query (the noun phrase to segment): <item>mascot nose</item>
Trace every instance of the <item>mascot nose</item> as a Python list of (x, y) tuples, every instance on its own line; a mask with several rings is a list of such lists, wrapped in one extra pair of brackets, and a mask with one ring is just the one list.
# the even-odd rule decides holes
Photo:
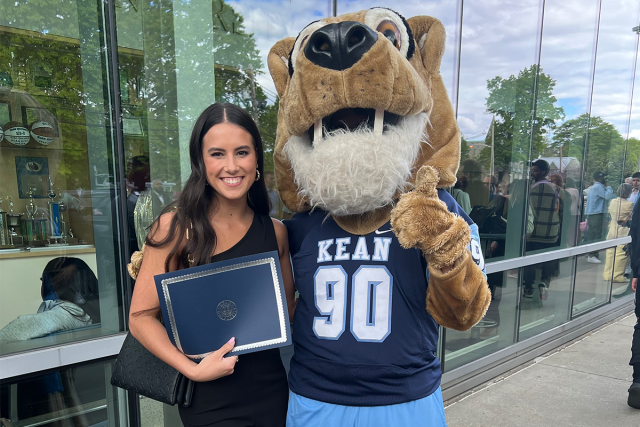
[(339, 23), (329, 24), (314, 32), (309, 39), (304, 49), (305, 57), (315, 64), (322, 67), (335, 70), (344, 70), (349, 68), (358, 62), (367, 51), (374, 45), (377, 40), (377, 33), (361, 22), (349, 21), (344, 21)]

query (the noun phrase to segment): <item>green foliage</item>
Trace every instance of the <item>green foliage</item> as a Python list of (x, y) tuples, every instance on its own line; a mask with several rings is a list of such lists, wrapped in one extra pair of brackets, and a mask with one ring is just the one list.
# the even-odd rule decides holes
[[(144, 57), (120, 52), (119, 59), (121, 68), (129, 79), (129, 87), (141, 84), (145, 96), (138, 100), (134, 94), (140, 89), (130, 90), (130, 101), (122, 104), (125, 115), (141, 118), (147, 139), (146, 143), (130, 136), (124, 138), (133, 153), (149, 153), (153, 176), (171, 182), (181, 182), (179, 133), (178, 128), (179, 119), (196, 121), (196, 117), (184, 117), (185, 112), (178, 110), (178, 90), (176, 76), (176, 45), (187, 45), (199, 40), (199, 36), (191, 27), (191, 18), (188, 13), (175, 17), (171, 3), (155, 2), (145, 4), (143, 14), (145, 31), (144, 38)], [(265, 167), (273, 169), (272, 150), (267, 154), (267, 147), (273, 147), (277, 118), (277, 105), (274, 118), (274, 106), (269, 106), (267, 94), (257, 82), (255, 77), (263, 73), (264, 65), (253, 34), (247, 33), (244, 24), (244, 18), (223, 0), (212, 0), (213, 52), (201, 59), (214, 69), (213, 89), (216, 97), (210, 101), (233, 103), (241, 107), (257, 120), (265, 143)], [(194, 81), (196, 87), (207, 87), (207, 81)], [(189, 36), (184, 40), (175, 40), (177, 33)], [(181, 32), (174, 31), (174, 27), (179, 25)]]
[(273, 157), (279, 104), (277, 98), (274, 104), (268, 106), (268, 97), (263, 88), (256, 82), (255, 77), (263, 73), (264, 65), (253, 34), (246, 33), (243, 22), (244, 18), (229, 5), (222, 0), (213, 0), (214, 37), (215, 83), (215, 93), (216, 101), (233, 103), (241, 107), (257, 120), (263, 141), (265, 170), (274, 171)]
[[(545, 148), (545, 136), (555, 128), (555, 122), (564, 118), (565, 114), (563, 108), (554, 106), (557, 100), (553, 93), (556, 82), (549, 75), (542, 72), (537, 65), (533, 65), (519, 72), (517, 76), (513, 75), (507, 78), (497, 76), (487, 81), (487, 88), (490, 94), (486, 99), (487, 112), (494, 115), (495, 125), (493, 129), (495, 145), (494, 150), (494, 160), (496, 169), (508, 169), (511, 163), (528, 161), (532, 140), (534, 158), (541, 154)], [(481, 156), (487, 157), (487, 147), (482, 151)], [(534, 116), (534, 101), (536, 106)]]
[(465, 139), (464, 135), (461, 135), (461, 146), (460, 159), (459, 168), (463, 163), (463, 162), (469, 158), (470, 149), (469, 144), (469, 142)]
[(585, 141), (587, 145), (587, 152), (585, 178), (588, 182), (595, 171), (601, 171), (609, 174), (608, 181), (612, 183), (621, 182), (633, 173), (637, 167), (638, 155), (638, 148), (633, 149), (638, 140), (631, 138), (629, 142), (628, 156), (625, 162), (625, 152), (626, 146), (625, 141), (614, 125), (605, 121), (600, 117), (585, 113), (576, 118), (565, 122), (557, 128), (549, 147), (558, 151), (562, 148), (563, 156), (576, 157), (579, 161), (583, 160)]
[[(63, 41), (50, 40), (29, 35), (7, 34), (0, 36), (0, 62), (12, 76), (14, 91), (27, 93), (59, 121), (62, 145), (47, 148), (47, 150), (61, 149), (61, 160), (55, 173), (60, 176), (67, 178), (80, 172), (88, 174), (87, 157), (87, 146), (85, 108), (83, 101), (84, 91), (81, 68), (80, 46)], [(38, 67), (49, 72), (46, 87), (39, 87), (31, 72)], [(28, 116), (12, 118), (22, 122), (27, 126), (31, 124)], [(82, 171), (78, 170), (79, 164), (83, 167)], [(55, 180), (57, 176), (51, 176)]]
[(264, 109), (260, 110), (259, 119), (259, 127), (263, 142), (264, 158), (264, 170), (273, 172), (275, 169), (273, 156), (275, 147), (277, 123), (279, 106), (279, 98), (277, 98), (275, 104), (271, 105), (267, 105)]
[(638, 165), (640, 150), (640, 140), (636, 138), (629, 138), (627, 141), (626, 154), (624, 172), (624, 176), (625, 178), (630, 176), (634, 173), (638, 171)]

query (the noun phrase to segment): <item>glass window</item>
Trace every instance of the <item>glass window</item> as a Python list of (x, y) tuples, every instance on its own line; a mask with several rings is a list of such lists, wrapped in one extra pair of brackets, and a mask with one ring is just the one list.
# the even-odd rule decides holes
[[(625, 171), (640, 171), (640, 164), (639, 160), (640, 152), (640, 56), (636, 51), (637, 59), (635, 67), (635, 81), (634, 86), (633, 101), (631, 105), (629, 122), (626, 134), (627, 140), (627, 148), (625, 160)], [(633, 179), (632, 177), (631, 182), (633, 188), (632, 195), (629, 200), (637, 202), (640, 191), (637, 191), (640, 186), (640, 179)], [(626, 177), (624, 182), (629, 182)]]
[(102, 12), (95, 2), (68, 1), (61, 3), (46, 2), (36, 4), (21, 2), (0, 4), (0, 202), (0, 332), (0, 355), (114, 333), (122, 330), (123, 320), (118, 226), (116, 213), (118, 190), (114, 176), (115, 165), (108, 89), (109, 85)]
[(573, 280), (575, 275), (574, 268), (574, 258), (564, 258), (527, 266), (522, 268), (522, 297), (519, 305), (520, 313), (519, 340), (524, 340), (568, 321), (570, 316), (569, 309)]
[[(595, 263), (590, 263), (586, 257), (577, 257), (572, 315), (574, 318), (608, 302), (611, 288), (611, 271), (606, 269), (607, 262)], [(605, 260), (607, 250), (602, 250), (597, 253), (598, 259)], [(613, 250), (611, 253), (613, 257)]]
[(265, 177), (273, 201), (272, 216), (281, 217), (291, 215), (281, 203), (275, 187), (273, 156), (277, 123), (278, 101), (275, 88), (267, 68), (267, 56), (271, 47), (282, 38), (295, 37), (305, 25), (330, 13), (332, 3), (295, 2), (289, 7), (275, 9), (258, 1), (225, 2), (221, 0), (207, 2), (154, 2), (141, 4), (123, 3), (116, 10), (124, 141), (126, 157), (127, 209), (130, 226), (130, 248), (135, 251), (141, 246), (146, 236), (148, 226), (175, 197), (190, 174), (188, 145), (192, 128), (197, 117), (210, 104), (217, 101), (237, 104), (250, 113), (258, 124), (264, 143)]
[[(591, 114), (584, 117), (585, 124), (588, 124), (587, 147), (583, 185), (586, 202), (582, 218), (584, 224), (583, 243), (589, 243), (617, 237), (617, 221), (622, 220), (629, 206), (623, 201), (630, 198), (623, 184), (627, 178), (637, 171), (637, 164), (625, 162), (626, 142), (625, 137), (628, 125), (632, 82), (638, 35), (631, 30), (638, 25), (639, 3), (631, 0), (615, 0), (602, 3), (601, 7), (591, 110)], [(602, 258), (597, 260), (598, 252), (588, 254), (588, 260), (593, 263), (602, 262)]]
[(14, 426), (128, 426), (126, 402), (126, 392), (111, 386), (109, 382), (113, 362), (108, 361), (67, 368), (56, 371), (42, 372), (17, 380), (3, 381), (0, 387), (0, 417), (9, 420)]
[[(273, 155), (279, 105), (275, 87), (267, 68), (267, 56), (272, 46), (285, 37), (295, 37), (308, 23), (331, 15), (331, 2), (295, 1), (288, 6), (277, 8), (259, 1), (244, 1), (229, 3), (219, 0), (208, 2), (190, 2), (174, 1), (137, 3), (123, 2), (116, 9), (119, 67), (127, 191), (127, 213), (129, 220), (129, 246), (132, 252), (142, 246), (146, 236), (147, 228), (166, 206), (173, 201), (191, 172), (188, 148), (191, 131), (196, 119), (205, 108), (214, 102), (230, 102), (240, 106), (252, 115), (260, 130), (264, 145), (265, 179), (273, 203), (271, 215), (280, 218), (291, 216), (279, 199), (274, 177)], [(177, 409), (140, 397), (141, 422), (143, 426), (174, 425), (179, 422)], [(283, 351), (283, 360), (287, 367), (292, 348)]]
[[(582, 179), (582, 165), (584, 152), (586, 124), (585, 120), (589, 108), (594, 45), (596, 30), (596, 20), (599, 3), (595, 1), (578, 4), (551, 0), (545, 2), (545, 17), (542, 36), (540, 66), (538, 73), (537, 92), (532, 153), (533, 164), (530, 169), (531, 185), (529, 200), (531, 208), (533, 231), (527, 235), (526, 253), (536, 253), (576, 245), (578, 224), (583, 203), (578, 190)], [(570, 16), (572, 25), (568, 28), (566, 23)]]
[[(470, 3), (464, 3), (460, 60), (460, 82), (457, 119), (462, 133), (461, 163), (454, 192), (458, 191), (467, 193), (470, 203), (470, 216), (478, 225), (486, 262), (521, 256), (523, 252), (523, 236), (532, 231), (531, 225), (525, 223), (525, 217), (532, 209), (526, 203), (535, 96), (535, 85), (538, 72), (538, 44), (542, 1), (527, 0), (516, 5), (499, 4), (491, 7)], [(509, 28), (518, 29), (516, 33), (510, 34)]]
[[(638, 158), (640, 153), (640, 57), (639, 55), (636, 65), (636, 69), (633, 100), (627, 134), (627, 147), (625, 161), (625, 171), (632, 171), (636, 172), (640, 170)], [(633, 292), (630, 285), (632, 274), (630, 267), (630, 249), (629, 245), (618, 245), (615, 249), (615, 255), (614, 270), (612, 280), (612, 298), (618, 298)], [(624, 237), (629, 235), (629, 227), (625, 227), (623, 222), (625, 218), (620, 215), (613, 214), (612, 221), (616, 219), (623, 224), (615, 224), (617, 237)], [(639, 192), (637, 191), (640, 186), (640, 178), (631, 178), (632, 193), (628, 200), (637, 204)], [(625, 182), (629, 181), (627, 176)], [(621, 203), (621, 208), (625, 206)]]
[(444, 370), (449, 371), (495, 352), (514, 343), (515, 338), (516, 310), (519, 299), (519, 282), (518, 269), (514, 269), (488, 275), (488, 282), (492, 297), (491, 302), (486, 314), (482, 320), (468, 331), (464, 332), (446, 329), (444, 336)]

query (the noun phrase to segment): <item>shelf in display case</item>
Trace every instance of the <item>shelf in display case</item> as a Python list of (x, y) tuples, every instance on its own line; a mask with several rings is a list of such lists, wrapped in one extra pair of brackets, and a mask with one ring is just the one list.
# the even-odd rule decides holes
[(62, 256), (74, 254), (95, 253), (95, 247), (92, 245), (69, 245), (65, 246), (35, 247), (27, 249), (23, 248), (17, 249), (0, 249), (0, 259), (22, 258), (35, 257)]
[(38, 151), (45, 150), (52, 151), (75, 152), (85, 152), (86, 150), (79, 149), (75, 149), (57, 148), (49, 146), (39, 146), (35, 147), (19, 146), (11, 146), (5, 145), (7, 146), (0, 146), (0, 150), (21, 150)]

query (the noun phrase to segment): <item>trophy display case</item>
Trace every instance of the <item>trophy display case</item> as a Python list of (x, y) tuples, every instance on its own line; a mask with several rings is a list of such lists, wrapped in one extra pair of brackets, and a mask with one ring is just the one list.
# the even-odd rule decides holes
[(0, 202), (0, 250), (26, 250), (30, 248), (84, 244), (93, 244), (93, 224), (92, 195), (87, 152), (87, 133), (63, 135), (67, 126), (65, 122), (66, 113), (58, 107), (47, 106), (40, 102), (44, 99), (36, 94), (14, 88), (8, 90), (0, 84), (0, 180), (3, 184), (0, 200), (10, 203), (10, 209), (3, 209)]

